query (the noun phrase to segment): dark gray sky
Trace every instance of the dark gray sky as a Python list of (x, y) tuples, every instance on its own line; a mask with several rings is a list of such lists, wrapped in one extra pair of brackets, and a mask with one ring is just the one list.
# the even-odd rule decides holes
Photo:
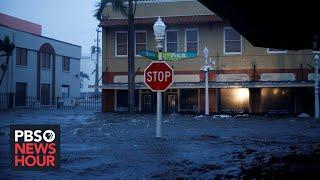
[(64, 41), (82, 46), (82, 53), (86, 54), (90, 53), (90, 48), (93, 44), (96, 37), (96, 29), (98, 22), (93, 16), (96, 0), (0, 0), (0, 12), (9, 15), (30, 21), (37, 23), (42, 25), (42, 35), (52, 38)]

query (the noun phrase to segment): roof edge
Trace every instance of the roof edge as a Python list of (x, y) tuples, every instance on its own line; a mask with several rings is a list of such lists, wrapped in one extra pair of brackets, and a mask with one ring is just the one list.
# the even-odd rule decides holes
[[(205, 15), (198, 15), (178, 16), (161, 16), (162, 19), (165, 23), (166, 21), (170, 24), (180, 24), (196, 22), (198, 23), (213, 22), (221, 21), (223, 20), (214, 14), (212, 15), (203, 14)], [(107, 27), (122, 26), (127, 25), (127, 18), (112, 18), (104, 17), (102, 21), (99, 25), (101, 27)], [(143, 25), (152, 24), (158, 16), (155, 16), (151, 17), (135, 17), (135, 25)]]
[(0, 26), (14, 30), (26, 33), (32, 35), (39, 37), (40, 37), (51, 40), (67, 44), (74, 46), (80, 47), (81, 49), (81, 46), (79, 45), (74, 44), (60, 40), (48, 37), (41, 35), (36, 34), (21, 30), (10, 27), (4, 25), (0, 25)]

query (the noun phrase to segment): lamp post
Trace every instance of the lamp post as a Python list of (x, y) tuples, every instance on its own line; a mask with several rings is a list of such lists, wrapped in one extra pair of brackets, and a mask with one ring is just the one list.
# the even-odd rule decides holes
[(315, 94), (315, 118), (318, 119), (319, 117), (319, 86), (318, 82), (319, 80), (318, 74), (319, 62), (319, 52), (317, 51), (312, 52), (314, 53), (315, 69), (315, 88), (314, 86), (315, 90), (314, 92)]
[(99, 92), (98, 86), (99, 84), (99, 55), (100, 51), (99, 46), (99, 34), (101, 31), (100, 32), (99, 28), (98, 26), (96, 30), (97, 34), (97, 38), (96, 53), (96, 60), (95, 75), (95, 86), (96, 84), (95, 93), (98, 94)]
[(312, 43), (313, 51), (315, 66), (315, 79), (314, 77), (315, 83), (314, 89), (315, 107), (315, 119), (318, 119), (319, 117), (319, 85), (318, 83), (319, 79), (318, 75), (319, 61), (319, 55), (320, 53), (318, 44), (319, 40), (319, 36), (317, 35), (315, 35)]
[[(162, 50), (163, 48), (162, 43), (164, 39), (166, 25), (164, 23), (159, 16), (157, 20), (154, 24), (153, 27), (155, 39), (157, 44), (156, 43), (156, 48), (158, 52), (158, 61), (162, 61)], [(157, 109), (156, 132), (156, 137), (160, 138), (161, 136), (162, 115), (162, 92), (158, 91), (157, 94)]]
[(205, 65), (201, 68), (202, 69), (200, 70), (205, 72), (205, 115), (209, 115), (209, 97), (208, 82), (208, 78), (209, 80), (208, 75), (209, 71), (213, 70), (212, 69), (211, 62), (211, 59), (209, 64), (208, 62), (208, 56), (209, 52), (206, 46), (203, 50), (204, 59), (205, 61)]

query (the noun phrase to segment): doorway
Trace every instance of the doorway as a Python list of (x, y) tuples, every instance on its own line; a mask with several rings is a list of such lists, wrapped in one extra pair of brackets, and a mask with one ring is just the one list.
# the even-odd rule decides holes
[(142, 97), (144, 98), (143, 111), (146, 112), (151, 112), (151, 94), (146, 94)]
[(16, 93), (15, 102), (15, 106), (26, 106), (27, 90), (27, 83), (18, 83), (17, 81), (16, 86)]
[(168, 95), (167, 98), (167, 107), (169, 108), (167, 108), (169, 113), (173, 113), (176, 112), (176, 95)]
[(41, 97), (40, 95), (41, 99), (41, 105), (50, 105), (50, 84), (41, 84)]

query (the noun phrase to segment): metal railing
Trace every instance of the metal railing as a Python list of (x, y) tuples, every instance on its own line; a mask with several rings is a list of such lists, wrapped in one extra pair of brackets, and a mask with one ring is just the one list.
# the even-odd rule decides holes
[(0, 111), (1, 109), (5, 109), (9, 108), (8, 104), (9, 106), (9, 94), (0, 94)]
[(85, 109), (96, 110), (100, 111), (102, 102), (101, 103), (102, 94), (83, 97), (71, 97), (65, 98), (59, 97), (46, 99), (42, 99), (37, 97), (28, 96), (24, 97), (18, 96), (16, 94), (12, 93), (10, 94), (0, 94), (0, 110), (5, 110), (16, 109), (14, 110), (23, 109)]

